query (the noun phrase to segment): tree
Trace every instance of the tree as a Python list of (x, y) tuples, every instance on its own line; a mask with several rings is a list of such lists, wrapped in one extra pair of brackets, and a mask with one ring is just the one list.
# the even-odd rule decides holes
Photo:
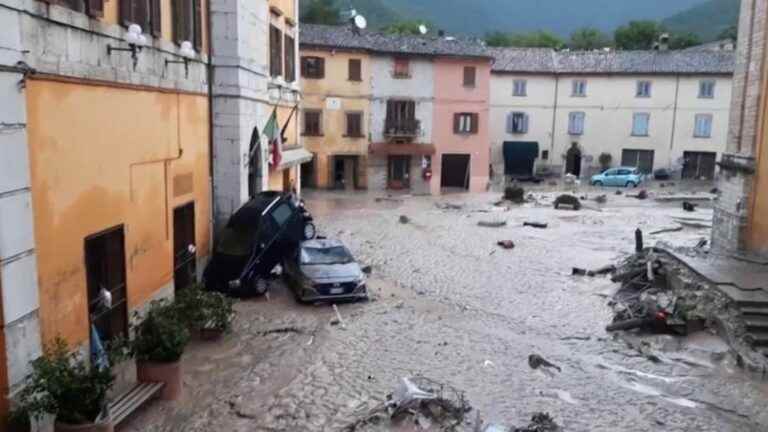
[(614, 41), (617, 49), (630, 50), (645, 50), (652, 49), (662, 32), (662, 30), (658, 23), (646, 20), (644, 21), (632, 21), (627, 25), (621, 26), (615, 30), (614, 37)]
[(302, 22), (310, 24), (316, 24), (337, 25), (341, 24), (341, 13), (339, 8), (335, 4), (334, 0), (308, 0), (308, 4), (301, 17)]
[(546, 31), (538, 31), (534, 32), (521, 34), (507, 34), (500, 32), (489, 33), (486, 37), (486, 43), (488, 46), (501, 47), (532, 47), (555, 48), (561, 48), (565, 45), (564, 41), (554, 34)]
[(725, 39), (729, 39), (733, 41), (737, 41), (738, 37), (738, 26), (734, 25), (730, 25), (732, 26), (729, 26), (721, 32), (719, 33), (718, 38), (719, 39), (723, 40)]
[(670, 38), (669, 48), (673, 49), (683, 49), (694, 46), (702, 44), (700, 37), (698, 35), (689, 32), (690, 33), (677, 34), (673, 34)]
[(571, 49), (580, 50), (591, 50), (600, 49), (611, 45), (611, 43), (608, 39), (607, 36), (598, 29), (590, 27), (586, 27), (577, 30), (571, 34), (569, 46)]
[(394, 22), (382, 28), (382, 31), (389, 34), (402, 35), (421, 35), (420, 28), (421, 24), (422, 25), (426, 26), (429, 30), (430, 26), (423, 21), (410, 20), (408, 21), (404, 21)]

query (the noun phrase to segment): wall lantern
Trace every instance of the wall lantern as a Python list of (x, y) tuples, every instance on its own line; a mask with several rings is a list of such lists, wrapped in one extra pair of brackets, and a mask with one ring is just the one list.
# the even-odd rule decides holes
[(147, 39), (145, 35), (142, 34), (142, 30), (140, 26), (136, 24), (131, 24), (128, 28), (123, 40), (130, 46), (127, 48), (114, 47), (110, 44), (107, 45), (108, 56), (111, 55), (113, 51), (129, 52), (131, 53), (131, 57), (133, 61), (133, 70), (136, 70), (138, 62), (138, 54), (147, 43)]
[(169, 64), (183, 64), (185, 69), (185, 78), (188, 78), (189, 72), (189, 60), (195, 58), (197, 54), (193, 48), (192, 42), (188, 41), (183, 41), (180, 46), (179, 53), (182, 57), (182, 60), (165, 60), (165, 69), (167, 70)]

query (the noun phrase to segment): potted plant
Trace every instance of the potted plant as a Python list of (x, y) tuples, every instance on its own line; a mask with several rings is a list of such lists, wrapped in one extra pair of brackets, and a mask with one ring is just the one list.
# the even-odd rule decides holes
[(136, 360), (137, 378), (139, 382), (163, 382), (165, 385), (160, 396), (163, 400), (176, 400), (180, 398), (182, 393), (182, 370), (181, 359), (190, 338), (190, 333), (184, 322), (178, 318), (177, 310), (173, 303), (163, 300), (151, 302), (143, 319), (135, 328), (135, 336), (132, 343), (133, 350)]
[(31, 423), (30, 414), (27, 408), (23, 406), (18, 406), (10, 411), (7, 420), (9, 432), (31, 432)]
[(604, 152), (599, 155), (599, 162), (603, 172), (610, 168), (612, 161), (612, 156), (610, 153)]
[(78, 352), (70, 352), (66, 342), (57, 337), (52, 344), (46, 347), (42, 356), (32, 362), (32, 371), (27, 384), (20, 393), (18, 421), (22, 427), (28, 426), (21, 417), (26, 413), (27, 420), (30, 416), (39, 419), (48, 414), (55, 415), (55, 432), (112, 432), (113, 426), (108, 422), (99, 422), (98, 418), (107, 402), (107, 394), (115, 381), (110, 366), (93, 367), (86, 362)]
[(180, 320), (184, 321), (189, 329), (205, 340), (215, 340), (231, 330), (233, 320), (235, 315), (234, 308), (234, 300), (219, 293), (203, 291), (197, 284), (185, 289), (177, 295), (175, 303), (176, 313)]

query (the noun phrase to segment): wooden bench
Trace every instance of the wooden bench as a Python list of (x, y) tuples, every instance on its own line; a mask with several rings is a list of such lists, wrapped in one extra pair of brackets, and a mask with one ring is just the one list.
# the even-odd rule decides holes
[[(138, 383), (128, 391), (119, 396), (109, 403), (108, 408), (109, 417), (111, 421), (112, 425), (116, 426), (126, 419), (129, 415), (136, 411), (148, 401), (159, 394), (165, 383)], [(103, 419), (101, 414), (98, 419)]]

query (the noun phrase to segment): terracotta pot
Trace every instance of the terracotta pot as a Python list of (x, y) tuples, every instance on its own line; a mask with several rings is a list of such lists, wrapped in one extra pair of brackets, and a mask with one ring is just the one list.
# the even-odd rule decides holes
[(160, 399), (165, 400), (177, 400), (181, 398), (183, 387), (183, 374), (181, 361), (169, 363), (163, 363), (147, 361), (136, 361), (137, 380), (140, 382), (163, 382), (165, 385), (160, 394)]
[(94, 424), (96, 423), (77, 425), (72, 425), (56, 421), (54, 427), (54, 432), (113, 432), (114, 428), (111, 423), (102, 423)]

